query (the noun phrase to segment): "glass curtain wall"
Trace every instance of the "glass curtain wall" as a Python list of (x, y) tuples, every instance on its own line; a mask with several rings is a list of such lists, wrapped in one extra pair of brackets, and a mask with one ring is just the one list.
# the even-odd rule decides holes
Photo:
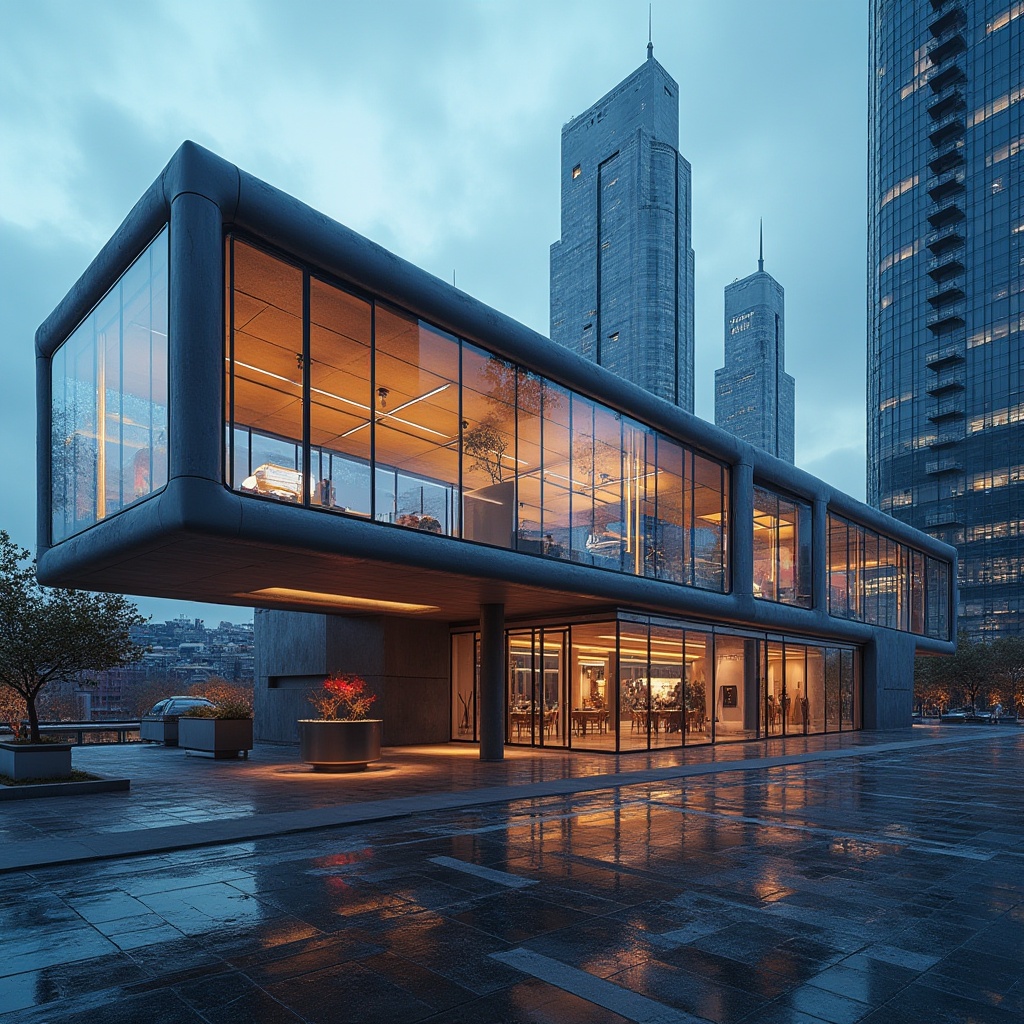
[(168, 231), (165, 227), (51, 357), (51, 541), (55, 544), (159, 490), (167, 483), (168, 323)]
[(231, 487), (255, 496), (291, 502), (402, 527), (722, 592), (727, 589), (728, 467), (591, 400), (388, 305), (351, 292), (301, 266), (239, 238), (228, 237), (226, 474)]
[(833, 513), (828, 513), (828, 545), (829, 613), (837, 617), (847, 618), (945, 640), (949, 638), (950, 565)]
[[(616, 619), (588, 623), (518, 627), (507, 631), (507, 682), (506, 741), (514, 745), (560, 747), (599, 752), (632, 752), (778, 736), (822, 733), (861, 728), (861, 702), (857, 656), (853, 649), (799, 642), (784, 637), (742, 636), (729, 632), (692, 629), (670, 620), (623, 613)], [(452, 636), (452, 739), (477, 739), (476, 693), (479, 676), (479, 635), (471, 632)]]

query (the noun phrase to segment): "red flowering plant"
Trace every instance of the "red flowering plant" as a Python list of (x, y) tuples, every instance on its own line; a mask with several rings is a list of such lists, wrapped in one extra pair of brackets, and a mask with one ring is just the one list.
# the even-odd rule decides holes
[(376, 700), (376, 695), (367, 692), (367, 685), (364, 679), (354, 674), (337, 674), (326, 678), (319, 690), (310, 691), (307, 695), (310, 702), (320, 714), (321, 719), (335, 721), (353, 721), (365, 719), (369, 709)]

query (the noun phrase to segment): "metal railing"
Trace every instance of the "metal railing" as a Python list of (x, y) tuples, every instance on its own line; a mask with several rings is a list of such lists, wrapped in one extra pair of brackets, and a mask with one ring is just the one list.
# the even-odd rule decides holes
[[(39, 733), (51, 739), (58, 739), (78, 745), (89, 745), (84, 737), (88, 734), (114, 738), (94, 740), (91, 743), (113, 743), (122, 744), (140, 742), (139, 731), (140, 721), (128, 721), (126, 722), (80, 722), (40, 723)], [(28, 736), (28, 721), (23, 719), (21, 723), (21, 737)], [(10, 736), (10, 730), (5, 728), (4, 733)]]

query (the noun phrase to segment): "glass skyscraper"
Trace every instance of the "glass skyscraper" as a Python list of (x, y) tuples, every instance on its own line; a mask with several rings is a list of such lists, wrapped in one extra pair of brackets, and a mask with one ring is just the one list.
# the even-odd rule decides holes
[(1024, 553), (1024, 400), (1021, 359), (1024, 204), (1021, 150), (1024, 146), (1024, 4), (1016, 0), (871, 0), (869, 152), (867, 495), (871, 504), (958, 547), (961, 626), (973, 635), (1021, 632), (1024, 622), (1021, 570)]
[(793, 377), (785, 372), (784, 349), (784, 289), (764, 268), (763, 245), (756, 272), (725, 287), (725, 365), (715, 371), (715, 424), (784, 461), (794, 462), (795, 383)]
[(691, 167), (678, 151), (678, 85), (654, 58), (650, 44), (646, 62), (598, 102), (563, 126), (561, 140), (561, 238), (551, 246), (551, 339), (691, 413), (694, 399), (694, 255), (691, 246)]

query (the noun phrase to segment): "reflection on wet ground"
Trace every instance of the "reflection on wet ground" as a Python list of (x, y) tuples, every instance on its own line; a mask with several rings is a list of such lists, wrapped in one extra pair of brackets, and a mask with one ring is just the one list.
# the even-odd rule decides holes
[[(907, 743), (902, 749), (491, 805), (197, 850), (0, 875), (0, 1009), (6, 1022), (361, 1022), (675, 1021), (756, 1022), (1012, 1022), (1024, 1018), (1024, 796), (1020, 787), (1023, 730), (946, 744)], [(168, 786), (168, 775), (132, 785), (144, 808), (123, 802), (135, 829), (203, 813), (243, 814), (279, 809), (288, 799), (338, 801), (338, 789), (301, 796), (268, 754), (264, 791), (231, 765), (186, 766), (217, 775), (217, 791), (148, 800), (145, 790)], [(496, 784), (471, 760), (419, 772), (413, 755), (391, 766), (410, 786)], [(560, 759), (514, 759), (499, 770), (507, 782), (563, 777)], [(64, 799), (3, 807), (5, 837), (25, 838), (22, 827)], [(80, 800), (68, 827), (87, 815)], [(359, 800), (377, 781), (359, 780)], [(103, 814), (120, 806), (103, 797)], [(139, 757), (175, 755), (151, 749)]]

